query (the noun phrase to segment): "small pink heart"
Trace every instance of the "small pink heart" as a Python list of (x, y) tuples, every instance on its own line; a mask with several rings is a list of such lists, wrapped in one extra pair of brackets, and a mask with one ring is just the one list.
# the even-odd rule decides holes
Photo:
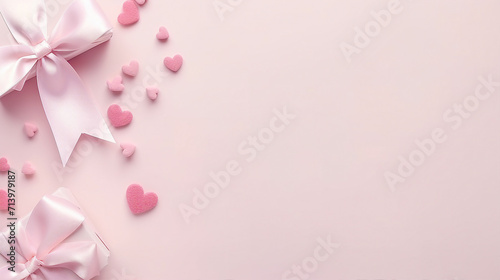
[(157, 206), (158, 200), (158, 195), (152, 192), (146, 193), (145, 194), (143, 188), (137, 184), (133, 184), (128, 187), (126, 197), (127, 195), (127, 200), (129, 207), (133, 214), (139, 214), (144, 213), (151, 210)]
[(127, 75), (133, 77), (137, 76), (139, 69), (139, 64), (136, 60), (132, 60), (129, 65), (126, 65), (122, 66), (122, 72)]
[(177, 72), (181, 67), (183, 63), (183, 59), (181, 55), (176, 55), (172, 58), (170, 57), (166, 57), (164, 60), (164, 65), (170, 70), (174, 72)]
[(116, 128), (125, 126), (131, 123), (133, 116), (131, 112), (127, 111), (122, 111), (121, 107), (116, 104), (112, 104), (108, 109), (107, 113), (112, 125)]
[(162, 26), (159, 29), (159, 31), (156, 36), (157, 39), (159, 40), (163, 40), (163, 41), (168, 39), (169, 38), (169, 34), (166, 28)]
[(123, 84), (122, 83), (122, 78), (121, 76), (117, 76), (107, 81), (107, 85), (109, 90), (113, 92), (122, 92), (124, 89), (125, 88)]
[(36, 173), (36, 169), (34, 167), (31, 163), (32, 162), (26, 162), (23, 166), (21, 172), (26, 175), (32, 175)]
[(136, 3), (142, 6), (143, 5), (146, 3), (146, 0), (135, 0)]
[(156, 100), (158, 96), (159, 90), (157, 87), (149, 87), (146, 89), (147, 95), (150, 99), (154, 101), (155, 100)]
[(130, 25), (135, 23), (140, 20), (140, 16), (137, 4), (132, 0), (127, 0), (127, 1), (123, 3), (123, 11), (118, 17), (118, 22), (123, 25)]
[(123, 155), (128, 158), (129, 157), (130, 157), (135, 153), (136, 147), (134, 144), (127, 143), (123, 143), (120, 145), (123, 151), (122, 152)]
[(7, 210), (8, 208), (8, 195), (6, 191), (2, 189), (0, 191), (0, 210)]
[(3, 157), (1, 158), (0, 159), (0, 172), (6, 172), (10, 170), (10, 166), (7, 159)]
[(30, 138), (34, 137), (36, 132), (38, 131), (38, 127), (34, 124), (26, 122), (24, 126), (24, 130), (27, 136)]

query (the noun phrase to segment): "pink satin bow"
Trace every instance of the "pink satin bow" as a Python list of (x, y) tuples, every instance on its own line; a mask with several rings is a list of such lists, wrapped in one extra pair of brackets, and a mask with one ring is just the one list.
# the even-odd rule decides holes
[[(40, 280), (75, 280), (90, 279), (98, 275), (100, 271), (107, 263), (107, 257), (100, 254), (96, 243), (91, 241), (66, 241), (73, 233), (81, 227), (85, 217), (81, 210), (68, 200), (52, 195), (47, 195), (36, 206), (29, 217), (18, 222), (16, 236), (16, 273), (8, 270), (9, 265), (0, 268), (0, 280), (19, 280), (23, 279)], [(11, 246), (8, 242), (9, 230), (0, 235), (0, 254), (6, 258)], [(7, 262), (2, 261), (2, 266)]]
[(36, 75), (41, 100), (58, 148), (64, 166), (67, 162), (82, 133), (113, 142), (113, 138), (101, 115), (93, 104), (90, 94), (77, 73), (67, 61), (72, 58), (110, 39), (112, 35), (112, 28), (97, 3), (93, 0), (74, 0), (64, 13), (54, 29), (50, 37), (47, 37), (47, 14), (44, 0), (0, 0), (0, 12), (18, 45), (0, 47), (0, 97), (13, 90), (21, 90), (28, 79)]

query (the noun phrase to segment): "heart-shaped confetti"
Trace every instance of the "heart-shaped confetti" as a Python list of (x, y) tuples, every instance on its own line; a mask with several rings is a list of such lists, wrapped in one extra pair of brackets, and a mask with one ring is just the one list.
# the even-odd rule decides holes
[(155, 100), (158, 98), (159, 89), (156, 87), (148, 87), (146, 90), (147, 95), (150, 99), (154, 101)]
[(107, 113), (111, 123), (115, 128), (122, 127), (128, 125), (132, 121), (133, 117), (132, 113), (128, 111), (122, 111), (121, 107), (116, 104), (112, 104), (108, 109)]
[(24, 126), (24, 130), (27, 136), (30, 138), (34, 137), (37, 131), (38, 131), (38, 127), (34, 124), (26, 122)]
[(118, 17), (118, 21), (120, 24), (125, 26), (133, 24), (140, 20), (140, 16), (137, 4), (133, 0), (129, 0), (123, 3), (123, 11)]
[(159, 32), (156, 34), (156, 38), (159, 40), (164, 41), (168, 39), (169, 38), (169, 34), (166, 28), (162, 26), (162, 27), (159, 28)]
[(0, 210), (7, 210), (8, 208), (8, 195), (6, 191), (2, 189), (0, 191)]
[(5, 157), (1, 157), (3, 158), (0, 158), (0, 172), (6, 172), (10, 170), (10, 166), (7, 159)]
[(151, 210), (157, 206), (158, 200), (158, 196), (152, 192), (144, 193), (143, 187), (137, 184), (133, 184), (128, 187), (126, 195), (129, 207), (133, 214), (139, 214), (144, 213)]
[(146, 0), (135, 0), (136, 3), (142, 6), (143, 5), (146, 3)]
[(176, 55), (172, 58), (170, 57), (166, 57), (164, 60), (164, 65), (170, 70), (174, 72), (177, 72), (181, 67), (183, 63), (183, 59), (181, 55)]
[(127, 157), (127, 158), (132, 156), (135, 153), (136, 147), (134, 144), (128, 143), (123, 143), (119, 146), (122, 148), (122, 152), (123, 156)]
[(32, 175), (36, 173), (36, 169), (34, 167), (31, 162), (27, 161), (23, 166), (21, 172), (26, 175)]
[(109, 90), (113, 92), (122, 92), (124, 89), (125, 88), (122, 82), (122, 78), (121, 76), (117, 76), (107, 81), (107, 85)]
[(122, 66), (122, 72), (127, 75), (133, 77), (137, 76), (139, 69), (139, 64), (136, 60), (132, 60), (129, 65), (126, 65)]

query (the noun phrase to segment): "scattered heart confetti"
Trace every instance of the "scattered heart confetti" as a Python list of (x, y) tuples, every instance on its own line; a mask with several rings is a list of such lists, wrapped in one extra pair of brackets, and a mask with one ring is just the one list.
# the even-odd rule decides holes
[(129, 65), (126, 65), (122, 66), (122, 72), (127, 75), (133, 77), (137, 76), (139, 69), (139, 64), (136, 60), (132, 60)]
[(149, 87), (146, 89), (147, 95), (150, 99), (154, 101), (155, 100), (156, 100), (158, 96), (159, 90), (157, 87)]
[(36, 169), (34, 167), (31, 162), (27, 161), (23, 166), (21, 172), (26, 175), (32, 175), (36, 173)]
[(6, 172), (10, 170), (10, 166), (7, 159), (5, 157), (1, 157), (3, 158), (0, 158), (0, 172)]
[(128, 187), (126, 195), (127, 196), (127, 200), (129, 207), (133, 214), (139, 214), (144, 213), (151, 210), (156, 207), (158, 200), (158, 195), (152, 192), (144, 193), (143, 188), (137, 184), (133, 184)]
[(156, 36), (157, 39), (163, 41), (167, 40), (169, 38), (169, 34), (166, 28), (162, 26), (159, 29), (159, 31)]
[(108, 109), (107, 113), (112, 125), (116, 128), (121, 127), (128, 125), (132, 121), (133, 117), (132, 113), (128, 111), (122, 111), (121, 107), (116, 104), (112, 104)]
[(130, 25), (135, 23), (140, 20), (140, 16), (137, 4), (132, 0), (127, 0), (127, 1), (123, 3), (123, 11), (118, 17), (118, 22), (122, 25), (127, 26), (125, 25)]
[(123, 149), (122, 153), (126, 158), (130, 157), (135, 153), (136, 147), (134, 144), (128, 143), (123, 143), (119, 146)]
[(183, 60), (182, 57), (183, 56), (177, 55), (172, 58), (173, 57), (166, 57), (163, 61), (163, 62), (167, 68), (171, 71), (176, 72), (180, 70), (181, 68)]
[(146, 0), (135, 0), (136, 3), (142, 6), (143, 5), (146, 3)]
[(38, 131), (38, 127), (34, 124), (26, 122), (24, 125), (24, 130), (27, 136), (30, 138), (34, 137), (37, 131)]
[(122, 82), (122, 78), (121, 76), (117, 76), (107, 81), (107, 85), (109, 90), (113, 92), (122, 92), (124, 89), (125, 88)]
[(177, 72), (181, 67), (183, 63), (183, 59), (181, 55), (176, 55), (172, 58), (170, 57), (166, 57), (164, 60), (164, 65), (170, 70), (174, 72)]
[(0, 191), (0, 210), (7, 210), (8, 208), (8, 195), (6, 191), (2, 189)]

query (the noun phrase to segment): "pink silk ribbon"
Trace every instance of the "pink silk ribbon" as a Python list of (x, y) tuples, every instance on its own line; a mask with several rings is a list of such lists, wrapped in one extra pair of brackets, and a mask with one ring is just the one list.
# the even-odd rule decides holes
[[(2, 261), (0, 272), (0, 280), (19, 280), (23, 279), (38, 280), (74, 280), (91, 279), (98, 275), (104, 264), (103, 257), (99, 255), (97, 244), (91, 241), (64, 241), (83, 225), (85, 217), (79, 208), (68, 200), (52, 195), (46, 195), (37, 205), (27, 219), (20, 220), (17, 224), (16, 239), (16, 261), (15, 272), (8, 271), (9, 265), (4, 266), (6, 261)], [(0, 234), (0, 254), (6, 258), (11, 246), (8, 242), (9, 230)]]
[(72, 58), (110, 39), (112, 35), (112, 28), (99, 6), (94, 0), (74, 0), (63, 14), (54, 29), (50, 37), (47, 37), (47, 14), (44, 0), (0, 0), (0, 12), (18, 45), (0, 46), (0, 97), (13, 90), (20, 91), (28, 79), (36, 75), (40, 98), (55, 139), (63, 165), (65, 166), (82, 133), (115, 143), (112, 135), (99, 112), (94, 105), (88, 90), (79, 76), (67, 60)]

